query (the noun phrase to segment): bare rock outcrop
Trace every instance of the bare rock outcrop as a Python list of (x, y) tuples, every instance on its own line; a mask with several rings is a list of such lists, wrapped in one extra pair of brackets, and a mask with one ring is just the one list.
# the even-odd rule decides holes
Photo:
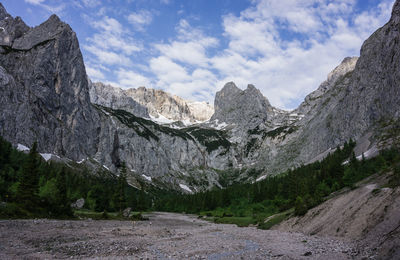
[(1, 84), (0, 91), (0, 134), (14, 143), (20, 143), (30, 146), (34, 141), (38, 141), (40, 151), (44, 151), (77, 160), (81, 157), (93, 154), (96, 150), (96, 135), (99, 129), (98, 116), (91, 106), (90, 102), (85, 68), (76, 35), (68, 25), (60, 21), (58, 17), (53, 15), (45, 22), (34, 28), (27, 27), (20, 18), (12, 18), (0, 3), (0, 25), (3, 29), (0, 33), (0, 80)]
[(150, 89), (143, 87), (127, 89), (122, 89), (98, 82), (90, 84), (90, 95), (92, 103), (117, 109), (123, 109), (132, 113), (137, 116), (149, 118), (150, 116), (156, 121), (160, 123), (169, 123), (175, 121), (182, 121), (188, 124), (208, 120), (214, 112), (214, 110), (212, 106), (205, 102), (198, 102), (188, 101), (176, 96), (170, 94), (162, 90)]

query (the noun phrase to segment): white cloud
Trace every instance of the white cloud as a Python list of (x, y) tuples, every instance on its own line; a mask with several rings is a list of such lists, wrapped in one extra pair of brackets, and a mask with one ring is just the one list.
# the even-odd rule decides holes
[[(111, 17), (105, 16), (100, 20), (94, 21), (87, 18), (92, 27), (97, 30), (90, 38), (87, 38), (85, 43), (82, 48), (92, 54), (92, 63), (94, 62), (109, 65), (128, 67), (134, 65), (130, 57), (133, 53), (141, 51), (143, 47), (138, 43), (129, 35), (129, 31), (125, 29), (119, 21)], [(98, 71), (101, 72), (103, 68)]]
[(141, 11), (131, 13), (127, 18), (128, 21), (134, 26), (136, 30), (143, 31), (145, 26), (150, 24), (152, 22), (153, 16), (151, 12), (146, 10), (139, 10)]
[(132, 66), (132, 62), (129, 58), (122, 54), (111, 51), (107, 51), (94, 45), (84, 45), (83, 48), (91, 53), (96, 56), (99, 62), (103, 64), (112, 65), (128, 66)]
[(44, 0), (25, 0), (25, 2), (35, 5), (38, 5), (46, 1)]
[(162, 56), (155, 58), (150, 59), (150, 67), (152, 72), (156, 74), (160, 84), (166, 86), (175, 82), (179, 81), (179, 82), (191, 80), (185, 68), (182, 66), (174, 62), (170, 58)]
[(101, 1), (99, 0), (82, 0), (82, 2), (86, 8), (87, 7), (91, 8), (101, 5)]
[(129, 31), (123, 28), (122, 24), (115, 19), (106, 16), (101, 19), (103, 20), (95, 21), (91, 22), (92, 26), (98, 30), (92, 37), (87, 39), (90, 44), (102, 49), (109, 50), (116, 52), (120, 51), (127, 55), (130, 55), (134, 52), (140, 51), (142, 48), (142, 46), (129, 36)]
[(156, 86), (174, 94), (193, 100), (204, 100), (211, 101), (214, 95), (215, 83), (217, 80), (216, 75), (207, 69), (211, 66), (211, 61), (207, 54), (208, 49), (218, 46), (218, 41), (216, 38), (207, 36), (198, 28), (193, 28), (186, 20), (182, 19), (176, 28), (177, 34), (177, 38), (169, 43), (163, 44), (154, 44), (155, 48), (159, 51), (159, 56), (150, 59), (150, 71), (156, 76), (155, 84)]
[(130, 70), (120, 69), (117, 71), (117, 75), (118, 81), (120, 86), (124, 88), (136, 88), (142, 86), (151, 87), (152, 84), (151, 84), (150, 80), (143, 76), (142, 75)]
[(86, 66), (86, 71), (88, 75), (91, 80), (96, 81), (104, 80), (105, 78), (104, 74), (102, 73), (100, 69), (98, 69), (91, 67), (87, 65)]
[(57, 5), (44, 4), (46, 0), (25, 0), (25, 2), (30, 4), (38, 6), (46, 10), (47, 12), (52, 13), (56, 13), (60, 15), (60, 14), (65, 8), (65, 3), (61, 3)]
[[(222, 87), (224, 82), (233, 80), (241, 87), (245, 87), (249, 83), (255, 84), (271, 102), (272, 104), (282, 108), (293, 108), (298, 105), (302, 98), (317, 87), (326, 77), (327, 73), (333, 69), (344, 57), (357, 54), (365, 38), (388, 20), (392, 0), (388, 0), (380, 4), (380, 8), (369, 13), (355, 14), (353, 8), (355, 1), (341, 1), (329, 2), (325, 0), (300, 0), (295, 2), (288, 0), (260, 0), (253, 6), (242, 12), (240, 16), (228, 15), (224, 17), (223, 23), (225, 35), (229, 40), (229, 47), (212, 58), (212, 67), (218, 71), (219, 77), (218, 88)], [(287, 34), (298, 35), (298, 39), (287, 38)]]

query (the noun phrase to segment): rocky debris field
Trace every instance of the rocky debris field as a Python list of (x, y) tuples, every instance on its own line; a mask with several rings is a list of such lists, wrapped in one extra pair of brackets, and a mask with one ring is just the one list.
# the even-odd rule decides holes
[(358, 249), (357, 245), (353, 242), (326, 237), (312, 236), (274, 230), (259, 230), (254, 227), (240, 228), (234, 225), (216, 224), (198, 219), (194, 216), (168, 213), (153, 213), (148, 215), (149, 221), (133, 222), (129, 221), (51, 220), (44, 219), (34, 220), (0, 220), (0, 259), (51, 259), (55, 258), (104, 259), (349, 259), (369, 257), (368, 252)]

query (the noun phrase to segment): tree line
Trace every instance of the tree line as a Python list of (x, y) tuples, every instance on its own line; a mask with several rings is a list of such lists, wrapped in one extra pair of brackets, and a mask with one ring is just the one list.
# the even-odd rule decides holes
[(14, 149), (10, 143), (0, 137), (0, 200), (7, 205), (0, 206), (0, 217), (42, 217), (65, 218), (73, 217), (73, 212), (70, 204), (80, 198), (85, 198), (84, 208), (99, 212), (106, 211), (110, 212), (121, 211), (127, 207), (137, 210), (148, 210), (151, 206), (154, 199), (152, 195), (128, 185), (125, 165), (123, 162), (117, 177), (104, 169), (92, 172), (85, 167), (79, 168), (67, 167), (65, 163), (59, 163), (51, 161), (47, 162), (43, 160), (37, 151), (37, 143), (33, 144), (28, 154)]
[(294, 169), (290, 169), (280, 174), (268, 177), (261, 181), (255, 183), (237, 184), (223, 189), (215, 188), (209, 191), (186, 195), (178, 194), (170, 194), (158, 200), (156, 206), (157, 210), (178, 212), (197, 213), (207, 212), (211, 216), (251, 217), (256, 220), (262, 221), (267, 216), (294, 208), (294, 213), (299, 216), (306, 213), (308, 209), (320, 204), (329, 194), (345, 187), (353, 187), (355, 183), (372, 174), (395, 165), (399, 176), (400, 174), (398, 163), (400, 159), (399, 150), (394, 148), (382, 151), (374, 158), (366, 160), (363, 155), (361, 160), (357, 160), (354, 153), (355, 142), (351, 140), (330, 154), (325, 159), (307, 165), (303, 165)]

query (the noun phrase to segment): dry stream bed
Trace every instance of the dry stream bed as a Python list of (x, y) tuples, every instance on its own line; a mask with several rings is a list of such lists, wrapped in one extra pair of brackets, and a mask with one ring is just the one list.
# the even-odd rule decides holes
[(38, 220), (0, 220), (0, 259), (51, 259), (55, 258), (104, 259), (347, 259), (368, 257), (369, 253), (359, 249), (356, 243), (327, 237), (309, 236), (299, 233), (292, 233), (274, 230), (259, 230), (254, 227), (240, 228), (234, 225), (210, 223), (196, 218), (196, 216), (168, 213), (153, 213), (148, 215), (149, 221), (134, 222), (128, 221), (93, 221), (87, 220), (71, 221), (42, 219)]

